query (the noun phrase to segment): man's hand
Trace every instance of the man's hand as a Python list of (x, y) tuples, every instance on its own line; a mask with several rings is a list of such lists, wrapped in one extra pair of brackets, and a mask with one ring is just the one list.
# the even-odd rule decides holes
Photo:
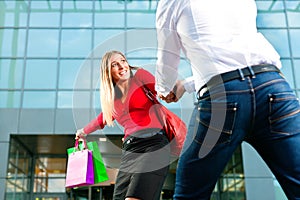
[(184, 84), (183, 85), (184, 81), (185, 80), (178, 80), (176, 83), (176, 84), (173, 89), (173, 91), (171, 91), (168, 95), (164, 97), (164, 96), (160, 94), (159, 97), (160, 98), (168, 103), (175, 102), (176, 102), (182, 97), (186, 90), (185, 91)]
[(175, 87), (174, 86), (173, 90), (175, 97), (174, 102), (177, 102), (183, 95), (186, 91), (184, 87), (184, 80), (177, 80)]

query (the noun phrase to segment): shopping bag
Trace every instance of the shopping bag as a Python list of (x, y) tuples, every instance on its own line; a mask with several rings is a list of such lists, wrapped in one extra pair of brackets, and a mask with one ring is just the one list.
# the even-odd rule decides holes
[(164, 130), (170, 143), (170, 146), (171, 154), (175, 156), (179, 157), (184, 144), (187, 132), (187, 128), (185, 124), (176, 114), (172, 112), (159, 102), (154, 95), (151, 90), (144, 85), (143, 89), (147, 97), (152, 101), (155, 106), (155, 111), (158, 118), (160, 120)]
[(67, 167), (66, 178), (66, 182), (65, 186), (69, 188), (83, 186), (94, 184), (94, 167), (93, 162), (92, 151), (85, 148), (86, 149), (79, 150), (78, 147), (78, 143), (75, 143), (75, 151), (69, 154), (68, 157)]
[[(93, 159), (94, 173), (94, 184), (103, 182), (108, 180), (109, 178), (107, 173), (106, 168), (103, 161), (102, 156), (97, 143), (96, 141), (86, 142), (86, 140), (85, 139), (83, 143), (82, 141), (79, 145), (79, 149), (83, 149), (84, 145), (86, 145), (88, 150), (91, 150), (92, 152)], [(67, 149), (68, 154), (70, 154), (75, 151), (76, 151), (75, 147)]]

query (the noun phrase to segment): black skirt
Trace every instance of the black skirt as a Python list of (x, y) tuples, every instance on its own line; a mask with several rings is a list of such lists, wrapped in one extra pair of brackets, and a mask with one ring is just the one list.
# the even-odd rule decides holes
[(140, 137), (128, 136), (124, 141), (120, 168), (117, 177), (114, 192), (114, 200), (123, 200), (127, 197), (132, 197), (144, 200), (158, 200), (166, 177), (168, 173), (170, 161), (170, 151), (168, 143), (168, 140), (163, 131), (158, 131), (150, 135), (151, 131), (143, 135), (150, 137)]

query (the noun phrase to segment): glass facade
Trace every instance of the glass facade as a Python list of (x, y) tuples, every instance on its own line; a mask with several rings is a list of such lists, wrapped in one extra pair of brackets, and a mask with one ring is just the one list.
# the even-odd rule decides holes
[[(17, 115), (9, 113), (14, 123), (14, 128), (0, 129), (2, 134), (9, 135), (13, 132), (19, 134), (42, 134), (46, 133), (59, 134), (66, 134), (74, 131), (80, 122), (76, 121), (79, 114), (75, 110), (86, 110), (87, 121), (95, 116), (100, 110), (99, 95), (99, 66), (101, 57), (105, 51), (115, 49), (119, 50), (125, 53), (131, 65), (142, 66), (153, 73), (156, 59), (155, 14), (158, 1), (144, 0), (22, 0), (1, 0), (0, 6), (0, 113), (13, 112)], [(300, 0), (256, 0), (258, 11), (257, 23), (259, 31), (268, 39), (279, 53), (283, 64), (282, 70), (297, 96), (300, 97)], [(56, 193), (65, 192), (51, 186), (61, 183), (64, 177), (62, 172), (44, 175), (39, 167), (35, 167), (37, 171), (29, 170), (38, 164), (33, 161), (44, 163), (48, 159), (65, 163), (65, 158), (49, 156), (35, 159), (37, 155), (33, 155), (13, 140), (7, 143), (7, 139), (0, 138), (1, 142), (9, 144), (10, 148), (7, 164), (7, 169), (4, 173), (6, 184), (7, 199), (27, 199), (31, 193), (50, 192)], [(245, 199), (244, 175), (241, 149), (238, 149), (222, 175), (214, 191), (212, 199)], [(193, 109), (194, 96), (184, 97), (180, 102), (167, 106), (176, 112)], [(183, 78), (190, 75), (188, 63), (183, 57), (181, 61), (180, 74)], [(1, 114), (1, 121), (7, 122), (9, 118), (4, 119), (5, 114)], [(19, 198), (16, 197), (17, 193), (26, 195)], [(37, 126), (33, 126), (29, 121), (34, 121)], [(107, 134), (116, 134), (115, 129)], [(188, 115), (183, 117), (188, 120)]]

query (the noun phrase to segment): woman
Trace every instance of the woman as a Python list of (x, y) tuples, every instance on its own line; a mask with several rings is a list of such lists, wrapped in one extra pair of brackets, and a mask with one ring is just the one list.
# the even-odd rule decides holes
[(110, 51), (103, 56), (101, 66), (101, 80), (100, 87), (102, 112), (84, 128), (77, 131), (76, 138), (84, 137), (85, 135), (105, 127), (105, 125), (112, 126), (115, 119), (120, 125), (124, 127), (124, 138), (120, 169), (118, 174), (114, 191), (114, 200), (152, 200), (159, 199), (163, 184), (168, 172), (169, 166), (169, 155), (168, 140), (163, 130), (160, 122), (152, 108), (153, 103), (146, 95), (143, 88), (145, 86), (155, 94), (154, 85), (155, 80), (153, 75), (146, 70), (130, 66), (122, 53), (117, 51)]

